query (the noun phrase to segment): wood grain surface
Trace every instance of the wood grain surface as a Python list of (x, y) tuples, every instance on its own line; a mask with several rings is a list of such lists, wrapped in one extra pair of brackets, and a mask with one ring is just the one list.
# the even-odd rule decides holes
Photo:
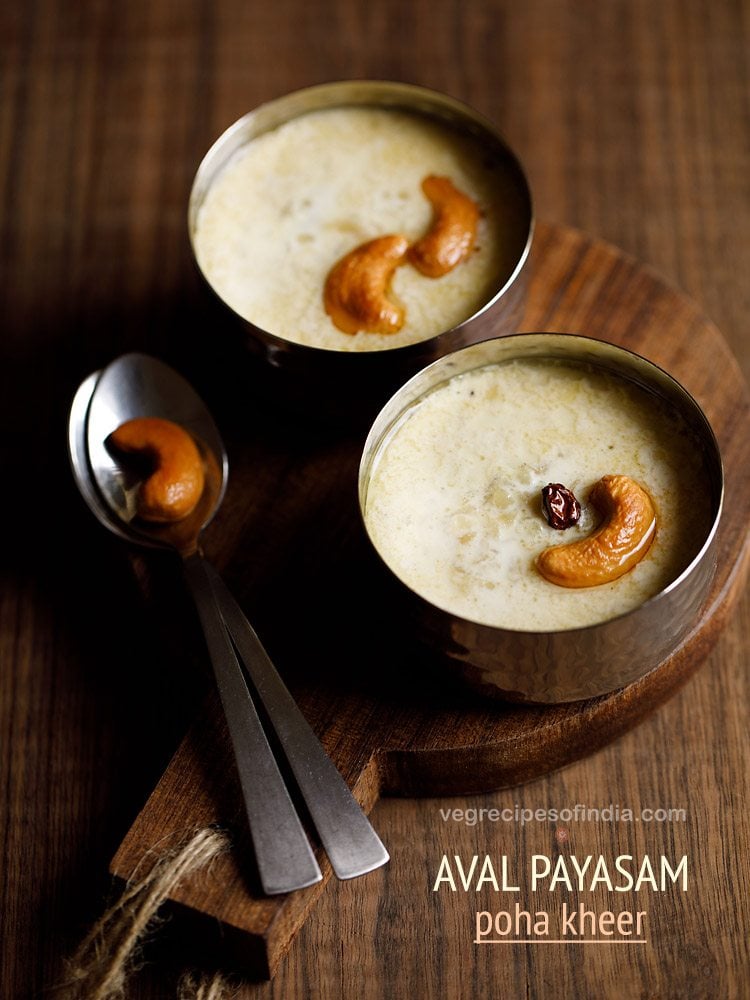
[[(285, 578), (266, 625), (277, 636), (273, 648), (301, 708), (364, 807), (370, 810), (381, 795), (425, 796), (474, 794), (517, 785), (590, 754), (634, 726), (675, 692), (707, 657), (744, 588), (748, 563), (750, 506), (750, 396), (723, 337), (692, 302), (616, 249), (569, 228), (540, 224), (535, 237), (523, 330), (580, 330), (644, 354), (673, 374), (701, 403), (717, 435), (726, 471), (725, 498), (717, 545), (717, 569), (709, 595), (687, 638), (655, 670), (622, 690), (578, 704), (555, 706), (504, 705), (472, 695), (434, 654), (420, 648), (399, 616), (389, 588), (375, 585), (377, 568), (357, 527), (358, 512), (352, 505), (362, 438), (341, 445), (335, 428), (322, 443), (308, 447), (295, 484), (300, 501), (288, 511), (284, 534), (308, 535), (298, 555), (294, 583)], [(114, 857), (110, 870), (127, 882), (158, 846), (178, 844), (190, 831), (216, 825), (228, 832), (233, 846), (206, 871), (180, 883), (170, 898), (204, 917), (202, 932), (207, 953), (214, 933), (214, 960), (259, 977), (275, 973), (297, 931), (321, 894), (323, 884), (285, 897), (267, 898), (258, 891), (228, 736), (216, 698), (210, 698)], [(253, 469), (243, 469), (233, 476), (225, 504), (234, 520), (260, 500)], [(312, 518), (306, 501), (317, 480), (331, 484), (325, 509)], [(346, 622), (334, 645), (325, 641), (333, 607)], [(208, 531), (213, 549), (222, 551), (222, 521)], [(227, 569), (241, 581), (246, 572), (229, 549)], [(326, 670), (308, 671), (318, 649), (326, 652)], [(287, 601), (291, 591), (296, 626), (287, 638)], [(326, 528), (333, 519), (340, 540), (334, 556)], [(275, 434), (263, 465), (286, 446)], [(385, 609), (374, 630), (372, 608)], [(330, 872), (322, 853), (318, 857), (327, 876)], [(262, 447), (262, 435), (255, 433), (255, 448)]]
[[(305, 551), (300, 533), (285, 535), (304, 450), (260, 464), (252, 432), (279, 433), (233, 369), (229, 378), (215, 311), (193, 269), (186, 236), (185, 207), (193, 171), (206, 148), (227, 124), (261, 101), (307, 84), (349, 77), (393, 78), (433, 86), (466, 100), (496, 120), (527, 166), (538, 215), (600, 236), (654, 267), (696, 300), (726, 336), (746, 376), (750, 370), (747, 227), (750, 186), (747, 5), (703, 0), (549, 0), (468, 2), (261, 3), (85, 0), (76, 4), (10, 1), (0, 12), (0, 144), (3, 470), (4, 553), (0, 571), (0, 840), (2, 844), (0, 997), (40, 996), (63, 977), (62, 959), (100, 912), (109, 890), (108, 861), (205, 697), (207, 685), (196, 626), (170, 565), (135, 577), (126, 555), (85, 512), (68, 477), (63, 422), (74, 388), (84, 375), (126, 348), (150, 350), (181, 368), (202, 389), (226, 432), (233, 468), (255, 471), (269, 491), (239, 518), (223, 513), (221, 551), (213, 554), (262, 630)], [(583, 762), (512, 791), (449, 799), (381, 800), (372, 816), (393, 854), (390, 866), (366, 879), (329, 885), (272, 983), (239, 986), (241, 997), (520, 997), (744, 998), (750, 995), (747, 658), (750, 606), (745, 596), (705, 666), (684, 689), (639, 728)], [(521, 860), (557, 849), (551, 824), (445, 821), (440, 808), (575, 806), (685, 809), (685, 820), (668, 823), (577, 822), (569, 827), (575, 854), (689, 854), (690, 889), (650, 896), (648, 947), (473, 946), (473, 913), (500, 905), (492, 893), (430, 892), (442, 853), (510, 855)], [(155, 937), (129, 995), (141, 998), (174, 997), (177, 975), (195, 956), (176, 921)], [(308, 495), (311, 514), (325, 507), (328, 487), (323, 480)], [(321, 652), (309, 666), (325, 669)]]

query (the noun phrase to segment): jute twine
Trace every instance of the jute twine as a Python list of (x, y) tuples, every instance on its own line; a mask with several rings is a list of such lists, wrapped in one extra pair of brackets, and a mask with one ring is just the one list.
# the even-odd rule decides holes
[[(222, 832), (209, 828), (199, 830), (186, 842), (159, 855), (148, 872), (133, 876), (123, 890), (117, 902), (106, 911), (91, 930), (68, 963), (68, 979), (56, 992), (67, 1000), (120, 1000), (125, 997), (126, 980), (135, 963), (139, 945), (161, 905), (182, 879), (208, 865), (213, 858), (228, 848), (228, 840)], [(221, 975), (206, 976), (190, 972), (183, 976), (178, 987), (178, 1000), (226, 1000), (231, 994), (231, 987)]]

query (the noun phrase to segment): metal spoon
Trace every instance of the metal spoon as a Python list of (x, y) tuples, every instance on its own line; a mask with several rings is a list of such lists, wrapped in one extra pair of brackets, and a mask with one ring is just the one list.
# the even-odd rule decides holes
[[(289, 819), (290, 801), (277, 770), (227, 634), (228, 630), (262, 701), (336, 874), (343, 879), (363, 874), (385, 863), (389, 857), (374, 830), (302, 715), (240, 609), (214, 571), (198, 553), (198, 535), (218, 507), (226, 482), (226, 458), (217, 430), (200, 399), (183, 379), (162, 363), (142, 355), (127, 355), (85, 380), (74, 398), (69, 420), (69, 451), (74, 475), (82, 495), (98, 520), (121, 538), (141, 544), (175, 547), (183, 557), (187, 576), (203, 622), (233, 740), (263, 887), (267, 893), (290, 891), (318, 880), (321, 875), (307, 844), (298, 853), (301, 828)], [(127, 419), (141, 415), (159, 416), (179, 422), (212, 450), (215, 477), (197, 515), (174, 531), (156, 525), (152, 531), (134, 518), (133, 487), (102, 445), (109, 433)], [(283, 826), (289, 830), (289, 842), (279, 834)], [(265, 763), (258, 774), (257, 754)], [(248, 739), (248, 725), (255, 737)]]

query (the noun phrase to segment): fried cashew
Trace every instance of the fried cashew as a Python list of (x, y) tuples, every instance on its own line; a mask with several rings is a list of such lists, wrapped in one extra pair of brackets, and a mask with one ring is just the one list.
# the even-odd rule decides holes
[(479, 208), (473, 200), (454, 186), (449, 178), (430, 174), (422, 183), (422, 190), (433, 206), (434, 216), (430, 229), (423, 237), (412, 245), (409, 251), (409, 260), (420, 272), (429, 277), (436, 278), (449, 272), (468, 256), (474, 244), (479, 218)]
[(386, 334), (396, 333), (404, 324), (405, 310), (386, 296), (394, 270), (404, 261), (409, 243), (404, 235), (386, 235), (359, 245), (335, 264), (327, 278), (324, 290), (324, 302), (325, 310), (339, 330), (352, 335), (362, 331)]
[(143, 458), (147, 463), (147, 473), (138, 490), (136, 504), (137, 515), (146, 521), (162, 523), (179, 521), (188, 516), (198, 504), (204, 490), (205, 476), (203, 461), (193, 437), (178, 424), (161, 418), (148, 417), (129, 420), (118, 427), (106, 441), (116, 452)]
[(556, 585), (569, 588), (587, 588), (614, 581), (629, 571), (644, 557), (654, 538), (656, 527), (656, 514), (650, 495), (634, 480), (624, 475), (607, 475), (598, 481), (590, 492), (589, 501), (602, 513), (604, 520), (594, 534), (573, 543), (546, 548), (536, 559), (536, 566), (543, 577)]

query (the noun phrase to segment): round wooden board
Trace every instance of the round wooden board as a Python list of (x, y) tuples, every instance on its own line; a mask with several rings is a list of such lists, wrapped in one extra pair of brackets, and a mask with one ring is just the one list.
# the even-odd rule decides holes
[[(720, 442), (727, 480), (719, 543), (718, 572), (710, 596), (692, 634), (672, 657), (637, 683), (608, 696), (573, 705), (542, 707), (490, 703), (466, 694), (425, 651), (416, 648), (371, 585), (367, 547), (357, 535), (358, 519), (352, 503), (361, 438), (311, 447), (294, 473), (300, 478), (269, 531), (294, 533), (298, 543), (287, 552), (269, 539), (267, 601), (275, 602), (284, 591), (289, 599), (282, 616), (264, 607), (265, 635), (308, 714), (325, 734), (333, 708), (340, 757), (342, 734), (354, 734), (357, 749), (376, 754), (383, 794), (427, 795), (478, 792), (531, 779), (593, 751), (630, 728), (677, 689), (706, 656), (744, 581), (750, 493), (748, 478), (750, 427), (748, 394), (740, 372), (721, 334), (689, 299), (625, 254), (580, 232), (557, 226), (539, 225), (535, 238), (524, 330), (573, 332), (613, 342), (648, 357), (677, 377), (705, 409)], [(229, 553), (225, 569), (236, 589), (247, 588), (247, 568), (255, 542)], [(242, 495), (259, 490), (241, 469)], [(287, 635), (289, 617), (296, 619), (294, 634)], [(285, 489), (284, 472), (272, 486)], [(258, 602), (250, 591), (245, 606)], [(282, 568), (270, 565), (280, 555)]]
[[(371, 584), (367, 548), (355, 503), (357, 466), (363, 435), (317, 435), (260, 407), (245, 413), (244, 426), (223, 414), (223, 425), (237, 428), (229, 442), (232, 474), (226, 503), (206, 538), (207, 554), (214, 559), (276, 660), (313, 727), (366, 809), (382, 794), (423, 795), (476, 793), (526, 781), (589, 754), (632, 727), (679, 688), (709, 653), (743, 585), (748, 565), (747, 524), (750, 511), (750, 401), (741, 374), (721, 334), (689, 299), (617, 249), (568, 228), (540, 224), (535, 237), (525, 330), (571, 332), (614, 342), (644, 355), (672, 373), (701, 403), (720, 441), (726, 476), (726, 495), (718, 542), (718, 569), (708, 601), (691, 634), (674, 655), (637, 683), (605, 697), (553, 708), (513, 705), (484, 700), (468, 691), (425, 651), (416, 646)], [(113, 861), (112, 871), (126, 878), (148, 849), (197, 826), (218, 823), (231, 829), (236, 849), (217, 861), (211, 880), (182, 884), (173, 898), (236, 929), (244, 940), (241, 949), (254, 967), (272, 972), (321, 887), (280, 899), (262, 899), (254, 886), (236, 781), (220, 714), (214, 704), (191, 730)]]
[[(676, 652), (640, 681), (607, 696), (560, 707), (503, 706), (490, 718), (479, 705), (469, 712), (462, 705), (460, 724), (449, 711), (433, 715), (433, 732), (444, 733), (444, 741), (412, 739), (404, 749), (390, 741), (381, 761), (384, 793), (418, 795), (478, 792), (526, 781), (584, 756), (609, 742), (633, 726), (674, 693), (706, 658), (744, 585), (748, 566), (748, 518), (750, 514), (750, 398), (740, 370), (720, 332), (682, 292), (667, 285), (658, 275), (614, 247), (570, 228), (541, 224), (535, 236), (530, 287), (522, 331), (574, 332), (614, 343), (641, 354), (674, 375), (702, 405), (719, 440), (726, 477), (726, 491), (719, 536), (717, 577), (694, 629)], [(471, 726), (475, 737), (465, 741), (457, 735)]]

